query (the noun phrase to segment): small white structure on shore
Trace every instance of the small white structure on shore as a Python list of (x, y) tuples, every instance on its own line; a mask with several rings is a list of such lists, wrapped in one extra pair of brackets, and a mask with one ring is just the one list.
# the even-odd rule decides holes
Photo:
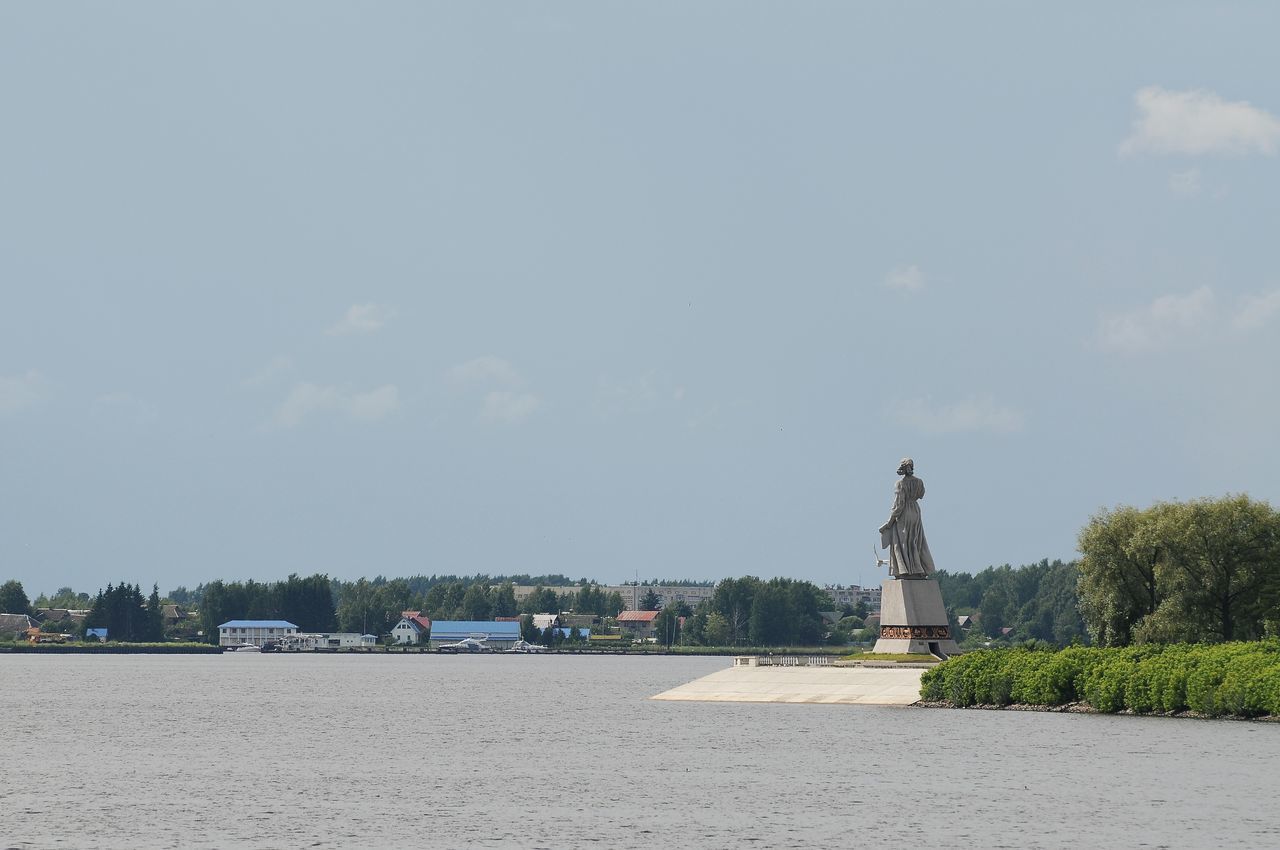
[(282, 620), (232, 620), (218, 626), (219, 632), (219, 646), (238, 646), (249, 644), (261, 647), (268, 643), (277, 643), (287, 636), (298, 633), (298, 625)]
[(355, 633), (298, 633), (287, 636), (280, 640), (279, 647), (282, 651), (307, 651), (334, 650), (348, 648), (369, 648), (377, 645), (377, 637), (373, 635), (362, 635)]

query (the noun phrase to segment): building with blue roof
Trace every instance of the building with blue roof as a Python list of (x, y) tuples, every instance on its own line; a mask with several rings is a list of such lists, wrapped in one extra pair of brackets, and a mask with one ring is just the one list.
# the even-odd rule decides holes
[(499, 650), (510, 648), (520, 639), (520, 623), (516, 621), (434, 621), (431, 627), (429, 643), (434, 648), (443, 644), (456, 643), (467, 638), (484, 639), (492, 649)]
[(276, 643), (286, 636), (297, 634), (299, 626), (285, 620), (232, 620), (218, 626), (219, 632), (219, 646), (241, 646), (247, 644), (262, 646), (268, 643)]

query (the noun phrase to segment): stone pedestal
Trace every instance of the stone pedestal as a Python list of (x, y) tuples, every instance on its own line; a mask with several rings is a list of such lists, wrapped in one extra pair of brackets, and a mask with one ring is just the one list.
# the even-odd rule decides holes
[(882, 598), (880, 635), (873, 649), (874, 653), (904, 653), (935, 654), (947, 656), (961, 652), (951, 634), (939, 587), (933, 579), (887, 579), (882, 584)]

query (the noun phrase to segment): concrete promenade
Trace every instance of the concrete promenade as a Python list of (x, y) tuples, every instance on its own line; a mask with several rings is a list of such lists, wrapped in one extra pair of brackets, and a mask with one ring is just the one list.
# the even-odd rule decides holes
[(734, 666), (654, 696), (655, 700), (685, 701), (845, 704), (885, 706), (907, 706), (919, 701), (920, 679), (924, 670), (918, 667), (755, 666)]

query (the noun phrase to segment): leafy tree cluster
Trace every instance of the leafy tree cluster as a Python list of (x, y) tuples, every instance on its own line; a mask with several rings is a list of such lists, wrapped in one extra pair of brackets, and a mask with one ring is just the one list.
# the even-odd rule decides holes
[(149, 597), (144, 597), (139, 586), (122, 583), (116, 586), (109, 585), (98, 593), (83, 624), (83, 629), (106, 628), (108, 639), (113, 641), (142, 642), (159, 641), (163, 639), (163, 624), (158, 587), (154, 587)]
[(751, 576), (736, 579), (725, 579), (718, 584), (712, 597), (696, 609), (685, 625), (685, 643), (724, 646), (747, 644), (757, 646), (812, 646), (823, 642), (823, 629), (820, 611), (832, 609), (831, 599), (824, 591), (809, 582), (787, 578), (774, 578), (767, 581)]
[(581, 586), (569, 610), (579, 614), (590, 614), (601, 617), (616, 617), (625, 607), (621, 594), (616, 591), (607, 594), (598, 584), (583, 581)]
[(1005, 628), (1010, 628), (1009, 638), (1016, 641), (1036, 639), (1064, 646), (1085, 636), (1085, 628), (1079, 612), (1077, 589), (1080, 572), (1078, 563), (1046, 560), (1016, 568), (1007, 565), (987, 568), (975, 574), (938, 571), (935, 576), (944, 601), (952, 615), (952, 625), (954, 630), (956, 612), (974, 615), (981, 638), (1003, 638)]
[(216, 642), (218, 624), (234, 619), (282, 619), (296, 624), (301, 632), (321, 632), (333, 630), (336, 624), (335, 606), (330, 581), (327, 575), (318, 574), (303, 578), (292, 573), (285, 581), (262, 583), (250, 579), (244, 582), (227, 582), (216, 580), (203, 586), (199, 620), (208, 640)]
[(15, 579), (10, 579), (0, 586), (0, 613), (17, 614), (31, 614), (31, 609), (30, 601), (21, 583)]
[(94, 599), (86, 592), (76, 592), (70, 587), (61, 587), (51, 596), (40, 594), (31, 604), (34, 608), (89, 609)]
[(1126, 506), (1097, 513), (1080, 533), (1079, 547), (1083, 555), (1079, 588), (1082, 615), (1092, 636), (1099, 645), (1120, 646), (1131, 643), (1214, 642), (1257, 639), (1280, 629), (1280, 514), (1267, 503), (1239, 495), (1216, 499), (1159, 503), (1145, 510)]

